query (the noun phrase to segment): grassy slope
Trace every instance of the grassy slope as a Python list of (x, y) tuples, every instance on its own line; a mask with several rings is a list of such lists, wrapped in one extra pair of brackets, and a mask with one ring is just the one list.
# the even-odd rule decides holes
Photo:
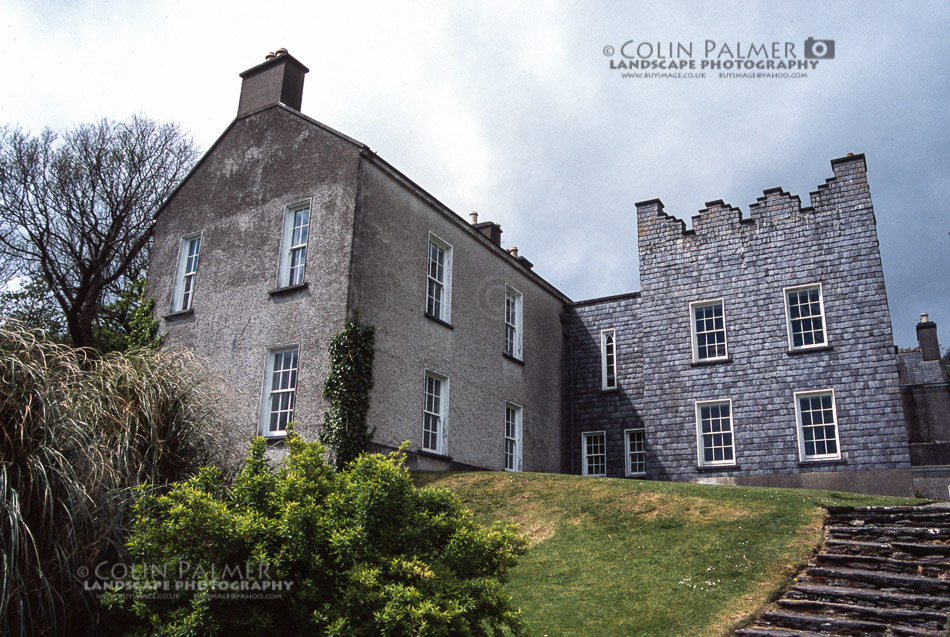
[(513, 571), (507, 588), (538, 635), (702, 635), (727, 633), (730, 628), (759, 608), (780, 588), (818, 543), (823, 512), (819, 504), (868, 504), (904, 502), (899, 499), (815, 491), (719, 486), (554, 475), (482, 472), (417, 474), (417, 484), (445, 487), (456, 493), (481, 522), (502, 521), (516, 523), (529, 535), (532, 547)]

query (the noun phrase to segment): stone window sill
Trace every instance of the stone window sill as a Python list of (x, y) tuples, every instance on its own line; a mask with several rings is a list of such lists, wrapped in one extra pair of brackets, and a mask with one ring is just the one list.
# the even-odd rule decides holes
[(815, 352), (822, 352), (829, 351), (833, 349), (833, 347), (829, 345), (824, 345), (824, 346), (805, 348), (787, 350), (785, 355), (792, 356), (812, 353)]
[(450, 462), (453, 460), (452, 456), (442, 454), (422, 449), (417, 451), (418, 455)]
[(172, 321), (186, 318), (194, 315), (194, 309), (190, 307), (189, 309), (177, 312), (173, 312), (163, 316), (162, 318), (167, 321)]
[(299, 291), (308, 289), (308, 282), (299, 284), (277, 288), (268, 291), (268, 294), (273, 297), (291, 294)]
[(736, 464), (720, 464), (718, 465), (697, 465), (696, 469), (699, 472), (732, 471), (740, 471), (741, 469), (740, 465)]
[(454, 329), (453, 325), (445, 321), (440, 318), (426, 312), (424, 312), (425, 317), (437, 323), (450, 329)]
[(847, 459), (841, 458), (836, 458), (832, 459), (800, 460), (797, 465), (801, 467), (816, 466), (826, 466), (847, 465), (848, 463)]
[(714, 360), (705, 360), (695, 361), (690, 364), (693, 367), (700, 367), (721, 364), (730, 364), (734, 362), (731, 356), (730, 357), (713, 359)]
[(523, 360), (511, 355), (507, 353), (503, 353), (503, 357), (509, 360), (522, 366), (526, 365), (525, 364)]

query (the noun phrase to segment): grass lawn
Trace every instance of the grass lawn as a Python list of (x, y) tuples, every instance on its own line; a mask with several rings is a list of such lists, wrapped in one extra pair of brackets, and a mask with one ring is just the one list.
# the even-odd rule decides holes
[(528, 473), (469, 472), (463, 473), (416, 473), (417, 485), (445, 487), (457, 494), (482, 524), (498, 520), (518, 524), (530, 538), (531, 548), (511, 574), (507, 589), (527, 619), (534, 635), (723, 635), (762, 606), (783, 586), (819, 542), (824, 504), (866, 505), (907, 503), (906, 499), (803, 490), (719, 486)]

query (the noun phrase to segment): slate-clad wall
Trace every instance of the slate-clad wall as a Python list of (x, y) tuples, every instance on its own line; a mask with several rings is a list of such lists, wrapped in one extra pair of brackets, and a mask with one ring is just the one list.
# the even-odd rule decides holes
[[(729, 476), (896, 469), (909, 467), (907, 436), (903, 418), (892, 333), (864, 157), (859, 155), (832, 161), (834, 176), (812, 194), (812, 208), (802, 208), (799, 198), (777, 189), (767, 190), (750, 209), (750, 219), (720, 201), (710, 203), (693, 221), (693, 230), (664, 212), (658, 200), (637, 204), (641, 287), (638, 311), (644, 368), (643, 413), (649, 445), (655, 450), (665, 478), (677, 480)], [(821, 463), (800, 463), (793, 392), (834, 387), (842, 461)], [(784, 287), (821, 282), (829, 350), (789, 354), (783, 293)], [(694, 401), (732, 398), (737, 467), (713, 470), (698, 468)], [(692, 366), (689, 302), (723, 297), (730, 362)]]
[[(567, 325), (568, 345), (567, 380), (573, 408), (569, 417), (573, 416), (572, 455), (567, 459), (573, 473), (581, 473), (582, 452), (581, 443), (583, 432), (605, 430), (607, 445), (607, 476), (622, 477), (625, 470), (623, 430), (644, 426), (639, 411), (643, 396), (643, 373), (641, 343), (641, 330), (638, 317), (639, 292), (627, 295), (578, 303), (569, 307)], [(605, 329), (616, 329), (617, 390), (602, 390), (601, 369), (601, 332)], [(655, 455), (657, 451), (647, 438), (647, 476), (659, 477), (661, 469)]]

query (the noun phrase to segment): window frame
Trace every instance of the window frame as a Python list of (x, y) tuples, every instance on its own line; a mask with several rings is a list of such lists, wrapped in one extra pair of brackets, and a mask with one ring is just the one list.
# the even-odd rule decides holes
[[(616, 328), (606, 328), (601, 330), (600, 334), (601, 368), (601, 391), (613, 391), (619, 389), (619, 364), (617, 352), (617, 347)], [(612, 337), (613, 359), (613, 385), (609, 385), (607, 346), (607, 335), (609, 332)]]
[[(429, 368), (425, 368), (423, 390), (422, 429), (422, 436), (419, 448), (423, 451), (440, 455), (447, 455), (447, 439), (449, 415), (449, 404), (450, 378), (446, 375)], [(439, 405), (439, 412), (428, 411), (428, 381), (430, 377), (440, 382)], [(436, 441), (436, 448), (426, 447), (425, 442), (427, 426), (426, 416), (435, 414), (438, 418), (437, 428), (435, 433)]]
[[(635, 427), (633, 428), (628, 428), (624, 430), (625, 460), (625, 476), (630, 477), (646, 476), (646, 444), (645, 427)], [(643, 438), (642, 445), (644, 450), (635, 452), (631, 451), (631, 445), (630, 434), (635, 432), (642, 434)], [(642, 454), (643, 458), (642, 463), (644, 468), (643, 471), (632, 471), (632, 465), (631, 456), (633, 453)]]
[[(425, 315), (447, 324), (451, 324), (451, 309), (453, 266), (453, 246), (430, 231), (428, 237), (426, 256), (426, 269), (425, 304), (424, 311)], [(431, 252), (433, 244), (444, 252), (443, 267), (443, 282), (431, 276)], [(431, 280), (442, 286), (443, 297), (439, 305), (440, 312), (437, 314), (429, 311), (429, 286)]]
[[(788, 346), (790, 352), (795, 352), (827, 348), (829, 344), (828, 324), (823, 297), (823, 287), (821, 282), (791, 286), (783, 287), (783, 299), (785, 310)], [(814, 289), (818, 288), (820, 315), (822, 322), (822, 328), (823, 342), (799, 346), (794, 346), (794, 337), (792, 325), (791, 309), (789, 303), (789, 293)]]
[[(840, 460), (842, 456), (840, 437), (840, 431), (835, 392), (833, 387), (815, 390), (805, 390), (793, 392), (797, 433), (799, 448), (799, 462), (816, 462)], [(831, 399), (831, 408), (835, 437), (836, 454), (815, 454), (808, 456), (805, 452), (805, 444), (800, 401), (801, 397), (823, 396), (830, 395)], [(827, 422), (822, 424), (827, 427)]]
[[(505, 326), (506, 330), (505, 337), (505, 354), (520, 361), (523, 360), (523, 294), (515, 288), (509, 284), (505, 285)], [(514, 299), (514, 317), (515, 323), (511, 325), (508, 321), (508, 298)], [(508, 330), (510, 326), (514, 331), (513, 348), (510, 352), (508, 346), (509, 341), (508, 336)]]
[[(737, 460), (735, 426), (735, 421), (732, 398), (695, 401), (695, 421), (697, 445), (697, 451), (698, 467), (728, 467), (737, 465)], [(703, 406), (728, 405), (729, 411), (729, 434), (731, 438), (731, 448), (732, 456), (731, 460), (716, 460), (706, 461), (704, 457), (704, 449), (703, 436), (725, 432), (713, 432), (705, 435), (702, 430), (702, 418), (701, 411)]]
[[(726, 317), (724, 297), (689, 302), (690, 329), (692, 360), (693, 363), (711, 363), (729, 360), (728, 331)], [(722, 312), (723, 328), (722, 326), (724, 354), (720, 356), (701, 358), (699, 356), (699, 349), (695, 310), (697, 308), (714, 306), (719, 304), (722, 308)]]
[[(203, 238), (203, 231), (182, 235), (179, 244), (178, 256), (176, 262), (176, 274), (173, 288), (171, 309), (172, 313), (187, 312), (193, 309), (197, 280), (198, 269), (200, 262), (201, 245)], [(191, 242), (198, 239), (198, 250), (195, 258), (194, 271), (189, 273), (184, 270), (190, 256), (189, 251)], [(192, 283), (187, 307), (184, 306), (185, 294), (185, 276), (192, 276)]]
[[(284, 206), (277, 280), (277, 290), (287, 288), (300, 286), (306, 284), (306, 266), (309, 249), (310, 230), (313, 218), (312, 198)], [(296, 213), (304, 208), (308, 209), (307, 230), (307, 241), (302, 244), (292, 244)], [(294, 250), (302, 248), (304, 252), (303, 263), (301, 267), (300, 279), (297, 283), (292, 282), (292, 266), (291, 262)]]
[[(300, 344), (296, 343), (267, 348), (259, 414), (258, 433), (262, 437), (270, 439), (277, 439), (286, 437), (287, 433), (286, 427), (282, 430), (271, 432), (269, 426), (272, 409), (272, 397), (275, 392), (273, 385), (274, 364), (277, 355), (294, 351), (296, 352), (296, 365), (293, 369), (294, 373), (294, 385), (291, 395), (292, 406), (287, 424), (293, 422), (296, 415), (296, 409), (297, 405), (296, 394), (300, 384)], [(286, 393), (286, 390), (277, 390)]]
[[(581, 467), (581, 476), (600, 477), (606, 477), (607, 469), (607, 447), (606, 430), (597, 430), (595, 431), (582, 432), (581, 437), (582, 464)], [(604, 473), (588, 473), (588, 439), (596, 436), (603, 436), (603, 454), (592, 454), (598, 456), (603, 455), (603, 459)]]
[[(512, 472), (521, 472), (523, 468), (523, 407), (516, 403), (509, 401), (505, 401), (505, 420), (504, 441), (505, 445), (504, 454), (504, 470)], [(515, 414), (514, 427), (514, 437), (509, 437), (508, 426), (509, 424), (508, 415), (510, 409)], [(508, 441), (513, 439), (514, 445), (513, 460), (512, 467), (508, 467)]]

